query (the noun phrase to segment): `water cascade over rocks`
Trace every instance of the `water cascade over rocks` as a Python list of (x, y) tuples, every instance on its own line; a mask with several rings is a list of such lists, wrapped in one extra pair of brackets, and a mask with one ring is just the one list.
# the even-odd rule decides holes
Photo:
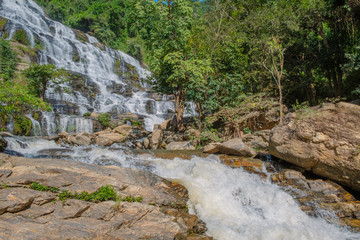
[(37, 64), (53, 64), (58, 68), (63, 68), (72, 73), (70, 82), (55, 86), (50, 86), (46, 92), (46, 98), (52, 105), (55, 110), (51, 113), (43, 113), (40, 120), (31, 119), (34, 127), (33, 134), (38, 135), (53, 135), (61, 131), (76, 132), (93, 132), (93, 125), (91, 120), (82, 117), (84, 113), (93, 112), (119, 114), (130, 112), (138, 114), (144, 118), (146, 130), (152, 130), (154, 123), (160, 123), (174, 111), (174, 103), (164, 98), (161, 102), (149, 98), (150, 88), (143, 82), (151, 73), (142, 67), (138, 61), (125, 53), (107, 47), (99, 43), (97, 39), (91, 36), (69, 28), (58, 22), (49, 19), (38, 5), (31, 0), (1, 0), (0, 5), (0, 16), (8, 20), (5, 27), (5, 31), (8, 39), (12, 39), (16, 32), (22, 29), (27, 34), (31, 47), (40, 46), (41, 50), (37, 54)]
[[(115, 165), (149, 171), (167, 179), (176, 181), (185, 186), (189, 192), (189, 200), (188, 204), (190, 213), (194, 213), (205, 222), (208, 229), (208, 234), (218, 240), (280, 240), (324, 240), (360, 240), (360, 234), (351, 232), (344, 228), (328, 223), (322, 216), (335, 213), (329, 212), (325, 213), (319, 212), (319, 217), (311, 217), (301, 210), (299, 206), (292, 196), (280, 189), (280, 187), (270, 182), (269, 178), (263, 178), (258, 175), (249, 173), (240, 168), (236, 169), (223, 165), (215, 155), (206, 158), (194, 157), (190, 160), (178, 158), (171, 160), (157, 158), (150, 154), (140, 155), (130, 152), (126, 147), (113, 145), (111, 149), (94, 146), (90, 148), (78, 147), (66, 147), (58, 145), (55, 142), (37, 138), (21, 137), (6, 137), (8, 144), (8, 151), (14, 151), (29, 157), (46, 157), (50, 156), (93, 164), (108, 165)], [(268, 174), (264, 168), (263, 173)]]

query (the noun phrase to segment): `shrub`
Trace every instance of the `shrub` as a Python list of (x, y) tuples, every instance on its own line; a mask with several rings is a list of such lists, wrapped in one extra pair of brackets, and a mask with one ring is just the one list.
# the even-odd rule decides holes
[(32, 124), (31, 120), (28, 117), (20, 115), (16, 115), (15, 117), (14, 115), (14, 134), (17, 135), (23, 135), (28, 136), (31, 134)]
[(13, 78), (15, 73), (17, 64), (18, 62), (16, 54), (11, 48), (9, 42), (1, 38), (0, 43), (0, 78), (5, 79), (3, 80), (7, 81)]
[(83, 117), (90, 117), (91, 113), (87, 112), (88, 113), (85, 113), (84, 112)]
[(30, 185), (30, 188), (35, 190), (49, 192), (57, 193), (59, 190), (59, 188), (55, 187), (51, 187), (45, 186), (39, 183), (38, 183), (35, 182)]
[(111, 115), (107, 113), (102, 113), (104, 114), (100, 114), (98, 118), (99, 123), (101, 124), (103, 128), (105, 128), (109, 127), (111, 119)]
[(18, 42), (22, 44), (30, 46), (28, 45), (30, 45), (30, 41), (27, 34), (25, 30), (22, 29), (17, 31), (16, 32), (14, 35), (13, 39)]

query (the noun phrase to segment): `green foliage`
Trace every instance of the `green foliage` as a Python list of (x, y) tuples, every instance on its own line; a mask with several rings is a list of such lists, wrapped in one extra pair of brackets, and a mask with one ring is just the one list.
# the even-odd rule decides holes
[(20, 115), (15, 115), (14, 118), (14, 134), (17, 135), (22, 135), (29, 136), (31, 135), (32, 123), (30, 119), (28, 117)]
[(142, 196), (138, 197), (136, 197), (129, 195), (131, 196), (127, 196), (123, 197), (119, 196), (119, 201), (132, 202), (137, 202), (141, 203), (143, 199), (143, 197)]
[(115, 201), (117, 197), (117, 195), (113, 187), (112, 187), (108, 185), (100, 187), (97, 191), (96, 191), (92, 193), (87, 193), (89, 192), (84, 191), (80, 193), (72, 193), (67, 190), (62, 191), (59, 195), (59, 199), (63, 201), (70, 198), (71, 199), (76, 199), (84, 201), (95, 202), (101, 202), (111, 200)]
[(34, 96), (29, 93), (25, 86), (22, 85), (15, 82), (0, 82), (0, 97), (1, 101), (0, 108), (0, 114), (24, 114), (42, 110), (47, 111), (51, 109), (49, 105), (45, 103), (38, 98)]
[(141, 127), (142, 125), (143, 124), (139, 121), (133, 121), (131, 122), (132, 126), (137, 127)]
[(32, 65), (22, 73), (26, 78), (28, 82), (28, 86), (31, 93), (39, 97), (44, 100), (46, 90), (50, 82), (56, 84), (60, 84), (68, 80), (66, 71), (62, 69), (58, 69), (53, 65), (49, 64), (41, 65), (36, 65)]
[(7, 81), (13, 78), (15, 73), (17, 64), (18, 62), (16, 54), (11, 48), (9, 42), (3, 39), (0, 39), (0, 79), (5, 79), (3, 80)]
[(251, 130), (247, 127), (243, 129), (243, 132), (246, 134), (250, 134), (251, 132)]
[(85, 113), (84, 112), (83, 117), (90, 117), (91, 113), (87, 112), (88, 113)]
[(100, 123), (103, 128), (106, 128), (110, 126), (111, 116), (111, 115), (107, 113), (102, 113), (104, 114), (100, 114), (98, 118), (99, 123)]
[(50, 192), (57, 193), (59, 192), (59, 188), (55, 187), (53, 187), (45, 186), (39, 183), (35, 182), (30, 185), (30, 188), (38, 191)]
[(21, 29), (21, 30), (16, 31), (13, 37), (14, 40), (20, 43), (28, 46), (30, 45), (30, 41), (25, 30)]

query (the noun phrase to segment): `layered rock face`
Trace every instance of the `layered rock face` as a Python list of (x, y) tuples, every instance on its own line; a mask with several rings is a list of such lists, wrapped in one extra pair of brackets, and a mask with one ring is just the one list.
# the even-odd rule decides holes
[[(180, 185), (170, 182), (148, 172), (111, 166), (104, 167), (56, 159), (29, 159), (0, 154), (0, 239), (50, 239), (101, 239), (213, 239), (203, 234), (206, 230), (205, 224), (195, 216), (187, 213), (187, 190)], [(98, 203), (72, 199), (64, 201), (59, 200), (59, 193), (47, 192), (30, 189), (29, 185), (34, 182), (72, 192), (94, 192), (104, 185), (111, 185), (120, 196), (126, 196), (143, 197), (142, 202), (121, 202), (107, 201)], [(189, 237), (190, 232), (195, 233)]]
[(360, 106), (355, 105), (348, 103), (341, 102), (336, 104), (322, 104), (321, 106), (302, 110), (295, 113), (288, 114), (284, 120), (284, 124), (274, 128), (271, 133), (269, 145), (269, 153), (272, 155), (310, 171), (318, 175), (331, 179), (354, 189), (360, 192)]

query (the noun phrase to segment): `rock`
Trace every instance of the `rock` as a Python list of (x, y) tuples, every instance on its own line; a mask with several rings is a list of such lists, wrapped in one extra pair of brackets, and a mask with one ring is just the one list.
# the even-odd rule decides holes
[(114, 129), (113, 131), (120, 134), (127, 136), (132, 131), (132, 127), (126, 124), (119, 126)]
[(165, 121), (160, 125), (160, 126), (163, 131), (173, 131), (175, 130), (175, 126), (173, 121), (171, 120), (173, 119), (169, 119)]
[(240, 156), (245, 157), (252, 157), (256, 155), (256, 151), (250, 147), (243, 143), (242, 139), (238, 138), (236, 139), (232, 139), (228, 141), (221, 144), (220, 143), (219, 150), (220, 152), (224, 154)]
[(172, 142), (166, 146), (166, 150), (194, 150), (196, 149), (195, 146), (194, 146), (189, 142)]
[(82, 146), (89, 146), (91, 144), (92, 140), (91, 136), (89, 134), (83, 133), (78, 133), (80, 134), (73, 135), (68, 137), (67, 140), (70, 144)]
[(139, 116), (137, 114), (133, 113), (126, 113), (124, 114), (118, 114), (117, 117), (118, 118), (122, 120), (128, 120), (137, 121), (139, 120)]
[(97, 136), (105, 134), (108, 134), (112, 132), (113, 131), (109, 128), (106, 129), (102, 131), (96, 132), (95, 135)]
[(144, 138), (143, 140), (143, 144), (145, 149), (150, 149), (150, 140), (148, 138)]
[(360, 106), (347, 103), (341, 102), (336, 104), (324, 104), (318, 107), (310, 108), (303, 112), (292, 113), (287, 115), (283, 125), (276, 127), (272, 130), (269, 145), (269, 153), (272, 155), (310, 171), (316, 174), (333, 180), (359, 191), (360, 188)]
[(7, 142), (1, 135), (0, 138), (0, 152), (3, 152), (6, 148), (8, 143)]
[(220, 150), (220, 143), (211, 143), (207, 145), (203, 148), (203, 152), (205, 153), (214, 154), (219, 152)]
[(270, 132), (266, 130), (262, 131), (257, 133), (245, 135), (242, 139), (245, 144), (255, 149), (264, 150), (266, 150), (267, 149), (269, 145), (268, 140), (269, 142), (269, 138)]
[[(0, 166), (0, 170), (9, 170), (13, 173), (6, 178), (7, 188), (0, 188), (0, 239), (50, 239), (78, 239), (176, 239), (176, 236), (181, 236), (185, 239), (193, 239), (192, 236), (199, 236), (195, 239), (208, 239), (204, 233), (206, 226), (196, 216), (187, 213), (186, 204), (188, 200), (186, 189), (178, 184), (172, 183), (151, 173), (138, 170), (111, 166), (88, 165), (83, 163), (56, 159), (29, 159), (0, 154), (0, 162), (5, 162)], [(99, 203), (87, 202), (74, 199), (68, 199), (63, 202), (58, 199), (58, 193), (44, 192), (27, 188), (29, 184), (36, 181), (46, 186), (59, 187), (60, 191), (67, 190), (73, 193), (85, 191), (91, 193), (105, 185), (111, 185), (120, 196), (143, 196), (143, 202), (121, 202), (107, 201)]]
[(135, 144), (138, 150), (139, 149), (143, 149), (143, 146), (141, 142), (137, 141), (136, 140)]
[[(356, 200), (353, 196), (337, 184), (328, 180), (326, 181), (318, 179), (314, 180), (306, 179), (299, 171), (285, 169), (276, 173), (271, 176), (272, 181), (282, 187), (284, 191), (290, 193), (299, 204), (302, 210), (309, 215), (317, 217), (318, 216), (325, 217), (327, 221), (333, 223), (351, 227), (356, 231), (360, 231), (360, 215), (357, 214), (360, 212), (360, 202)], [(323, 215), (323, 211), (335, 213), (333, 214)]]
[(90, 115), (90, 118), (97, 119), (98, 119), (98, 118), (100, 115), (100, 113), (94, 112), (93, 111)]
[(61, 138), (66, 138), (70, 135), (66, 132), (62, 132), (57, 135)]
[(96, 144), (100, 146), (110, 146), (115, 143), (121, 143), (125, 141), (127, 139), (126, 136), (120, 135), (122, 134), (114, 133), (109, 133), (107, 134), (102, 134), (97, 137), (95, 141)]
[(154, 150), (159, 148), (161, 144), (163, 136), (163, 131), (161, 129), (160, 125), (156, 124), (155, 123), (151, 139), (151, 149), (153, 149)]

